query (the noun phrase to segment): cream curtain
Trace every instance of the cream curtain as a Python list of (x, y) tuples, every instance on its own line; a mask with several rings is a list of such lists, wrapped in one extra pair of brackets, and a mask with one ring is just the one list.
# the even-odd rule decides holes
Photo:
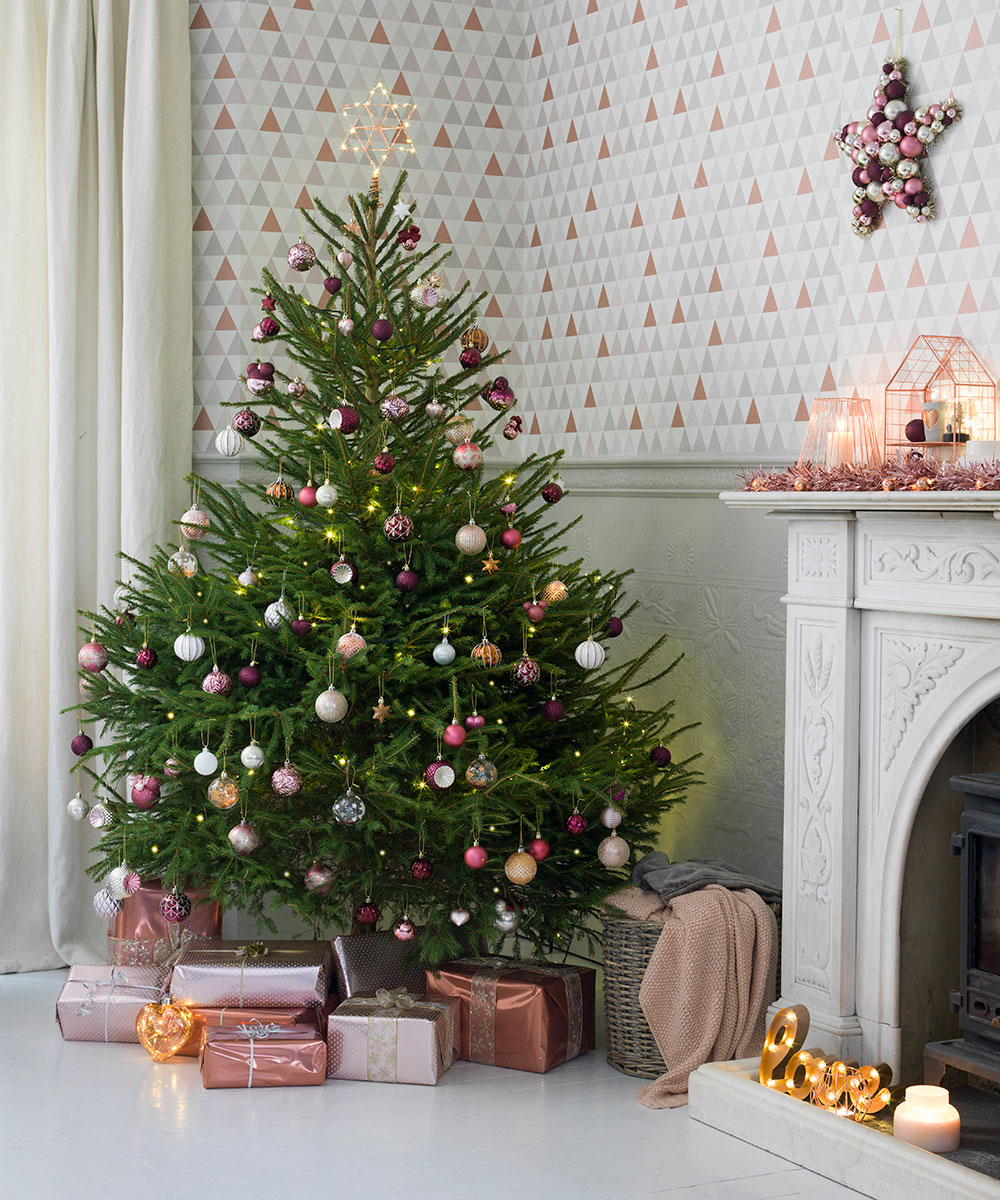
[(94, 888), (82, 874), (93, 835), (89, 824), (70, 821), (65, 808), (74, 791), (69, 744), (77, 723), (59, 709), (76, 702), (77, 609), (111, 602), (119, 548), (140, 556), (170, 533), (170, 522), (185, 506), (184, 473), (190, 468), (192, 399), (190, 69), (187, 4), (172, 0), (5, 0), (0, 136), (0, 284), (4, 293), (0, 331), (0, 416), (4, 502), (0, 541), (0, 973), (103, 960), (103, 927), (91, 908)]

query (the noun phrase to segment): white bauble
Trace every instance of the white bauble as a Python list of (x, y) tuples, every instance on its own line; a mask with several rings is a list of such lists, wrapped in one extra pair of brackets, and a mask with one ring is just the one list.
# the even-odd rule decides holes
[(215, 440), (215, 445), (218, 452), (225, 457), (236, 457), (244, 447), (244, 438), (230, 426), (228, 426), (220, 431)]
[(323, 721), (327, 723), (337, 723), (346, 715), (349, 706), (347, 698), (337, 689), (331, 687), (320, 693), (315, 702), (316, 715)]
[(885, 105), (883, 111), (886, 119), (892, 121), (902, 112), (905, 110), (906, 106), (904, 102), (900, 100), (889, 100)]
[(903, 159), (896, 165), (896, 171), (899, 176), (905, 179), (912, 177), (918, 174), (920, 169), (918, 163), (911, 159)]
[(623, 817), (621, 810), (613, 805), (608, 805), (601, 811), (600, 818), (602, 825), (609, 829), (615, 829), (621, 824)]
[(103, 885), (105, 889), (113, 899), (123, 900), (129, 893), (123, 882), (132, 869), (123, 864), (113, 870), (104, 878)]
[(73, 819), (79, 821), (84, 819), (90, 811), (89, 806), (85, 800), (78, 794), (71, 799), (67, 805), (67, 813)]
[(115, 590), (113, 597), (113, 601), (115, 608), (118, 612), (128, 612), (132, 609), (130, 588), (126, 584), (122, 583)]
[(602, 864), (609, 869), (617, 869), (623, 866), (628, 860), (630, 856), (630, 846), (613, 831), (611, 835), (600, 842), (597, 853)]
[(868, 198), (878, 203), (882, 202), (884, 197), (880, 183), (870, 182), (866, 188), (866, 193)]
[(354, 323), (352, 319), (348, 317), (343, 317), (338, 323), (338, 328), (340, 332), (346, 336), (350, 335), (354, 329)]
[(218, 760), (215, 754), (206, 747), (203, 747), (194, 760), (194, 766), (196, 771), (201, 775), (206, 776), (213, 775), (216, 771), (218, 767)]
[(896, 163), (901, 157), (901, 153), (897, 145), (890, 142), (881, 146), (878, 153), (879, 161), (884, 165), (890, 166)]
[(177, 657), (186, 662), (195, 661), (205, 653), (205, 644), (203, 639), (197, 635), (193, 634), (190, 628), (175, 639), (174, 646), (174, 651)]
[(241, 751), (241, 762), (247, 768), (255, 770), (260, 768), (265, 763), (265, 755), (262, 749), (256, 741), (253, 741)]
[(237, 577), (238, 582), (244, 587), (253, 587), (257, 585), (259, 581), (259, 577), (249, 564), (246, 569)]
[(264, 620), (267, 627), (273, 630), (280, 628), (282, 624), (290, 622), (293, 618), (293, 613), (283, 594), (279, 599), (268, 606), (265, 612)]
[(339, 496), (338, 491), (335, 486), (331, 484), (329, 480), (325, 479), (323, 483), (316, 490), (316, 501), (319, 506), (328, 508), (333, 506), (336, 502)]
[(435, 663), (443, 666), (451, 664), (454, 660), (456, 656), (456, 651), (445, 635), (440, 642), (433, 648), (432, 655)]
[(210, 525), (210, 516), (194, 504), (181, 517), (181, 530), (190, 540), (199, 540), (203, 538)]
[(121, 912), (123, 905), (123, 900), (112, 897), (106, 889), (102, 889), (94, 896), (93, 905), (98, 915), (104, 918), (109, 919)]
[(462, 553), (470, 556), (478, 554), (485, 548), (487, 540), (485, 532), (473, 520), (459, 528), (455, 536), (455, 542), (457, 547)]
[(925, 145), (931, 145), (936, 139), (936, 135), (930, 126), (922, 126), (918, 128), (916, 138)]
[(605, 652), (601, 644), (588, 637), (588, 639), (578, 645), (575, 651), (575, 659), (581, 667), (588, 670), (595, 669), (601, 666), (605, 660)]
[(354, 261), (352, 253), (346, 249), (341, 249), (336, 256), (337, 261), (340, 266), (346, 270), (350, 268)]

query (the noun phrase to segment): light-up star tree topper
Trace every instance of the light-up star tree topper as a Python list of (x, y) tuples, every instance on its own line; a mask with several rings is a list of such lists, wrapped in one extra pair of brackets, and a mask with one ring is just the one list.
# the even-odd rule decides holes
[(340, 149), (364, 154), (372, 168), (372, 190), (377, 194), (380, 169), (392, 150), (396, 150), (413, 154), (415, 150), (408, 132), (408, 126), (416, 110), (416, 104), (411, 102), (400, 103), (395, 101), (381, 82), (374, 85), (365, 101), (342, 106), (342, 114), (351, 126)]

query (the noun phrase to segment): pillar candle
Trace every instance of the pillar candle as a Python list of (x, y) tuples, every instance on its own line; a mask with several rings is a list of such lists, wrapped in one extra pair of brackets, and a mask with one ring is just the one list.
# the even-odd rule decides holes
[(960, 1117), (958, 1112), (949, 1102), (949, 1093), (945, 1088), (928, 1085), (916, 1085), (905, 1088), (905, 1101), (896, 1108), (893, 1124), (893, 1135), (896, 1139), (935, 1153), (949, 1152), (957, 1149), (960, 1141)]
[(842, 428), (827, 434), (826, 455), (826, 467), (834, 467), (854, 461), (854, 436), (851, 431)]

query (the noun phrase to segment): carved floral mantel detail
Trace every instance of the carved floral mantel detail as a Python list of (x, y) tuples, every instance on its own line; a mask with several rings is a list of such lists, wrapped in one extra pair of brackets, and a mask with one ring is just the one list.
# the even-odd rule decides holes
[(882, 768), (884, 772), (890, 768), (908, 727), (913, 720), (917, 709), (938, 683), (964, 655), (964, 648), (943, 641), (883, 635), (881, 641), (881, 742), (883, 755)]
[(876, 542), (871, 545), (872, 578), (902, 578), (918, 582), (935, 582), (964, 584), (991, 583), (1000, 579), (1000, 556), (983, 545), (961, 545), (942, 548), (925, 541), (900, 545)]
[(839, 548), (837, 540), (833, 537), (814, 534), (800, 536), (798, 544), (798, 571), (800, 580), (831, 580), (837, 577), (839, 569)]

